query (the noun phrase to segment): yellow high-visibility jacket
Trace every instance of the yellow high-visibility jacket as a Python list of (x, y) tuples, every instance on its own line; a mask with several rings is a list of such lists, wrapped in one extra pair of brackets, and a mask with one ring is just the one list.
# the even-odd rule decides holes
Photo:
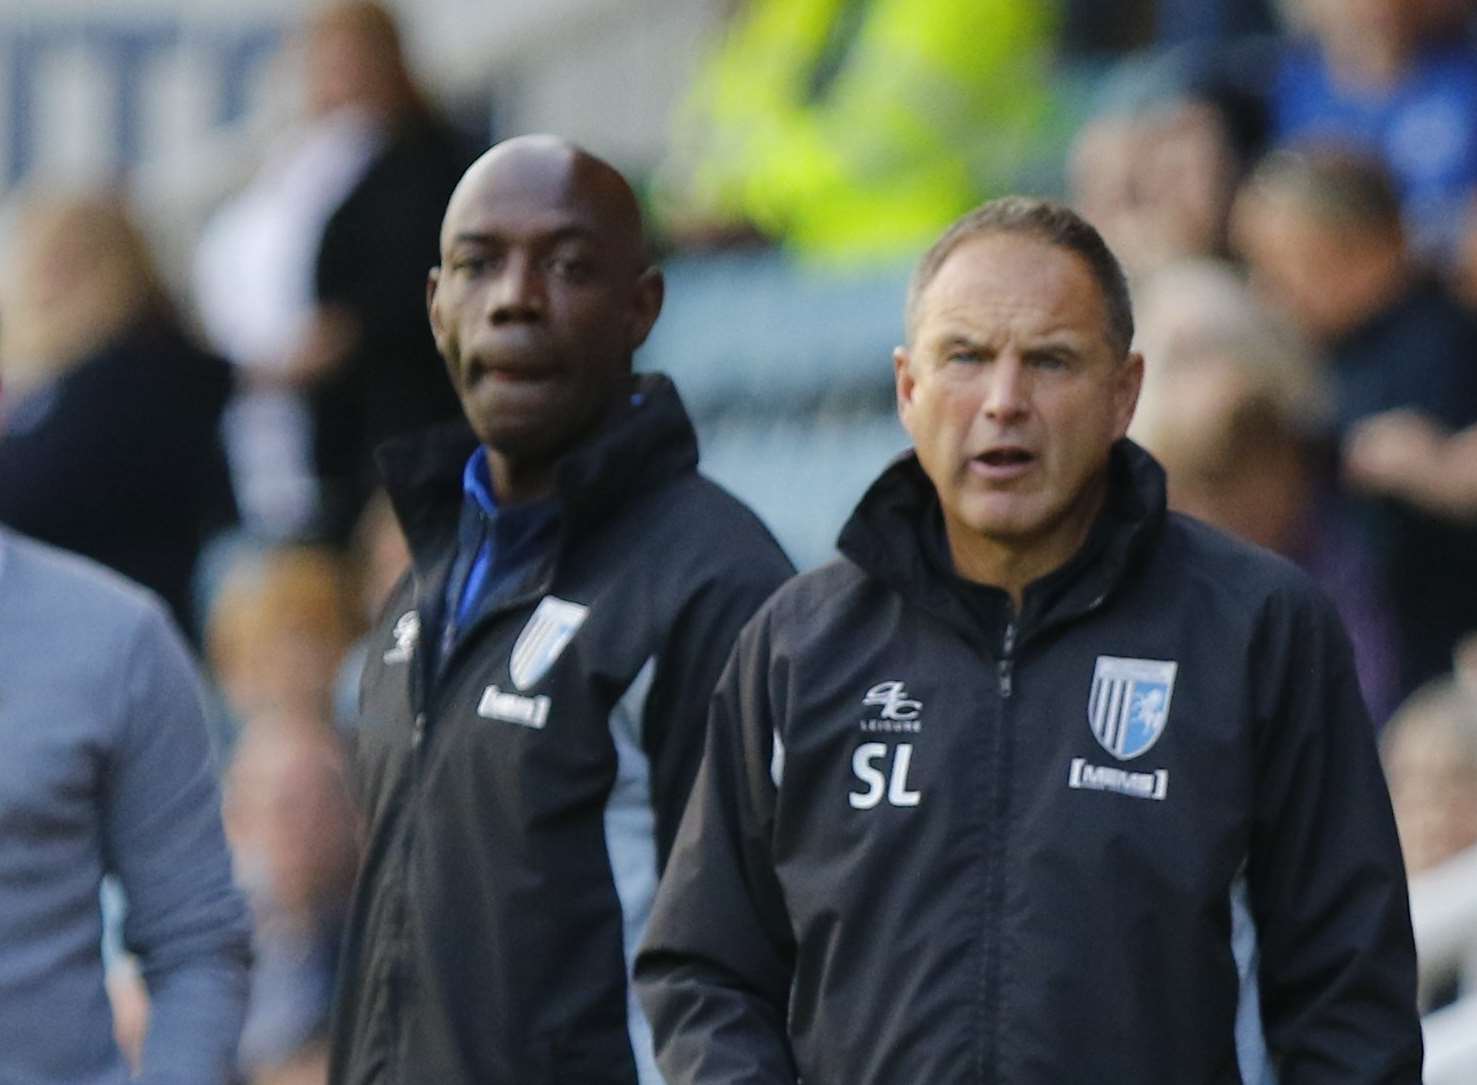
[(858, 17), (862, 20), (830, 80), (818, 88), (815, 73), (835, 23), (856, 0), (754, 0), (734, 23), (705, 68), (679, 118), (675, 143), (687, 190), (677, 195), (675, 211), (724, 220), (746, 220), (803, 254), (824, 259), (885, 258), (912, 254), (954, 217), (1007, 186), (1051, 121), (1050, 54), (1056, 12), (1050, 0), (869, 0)]

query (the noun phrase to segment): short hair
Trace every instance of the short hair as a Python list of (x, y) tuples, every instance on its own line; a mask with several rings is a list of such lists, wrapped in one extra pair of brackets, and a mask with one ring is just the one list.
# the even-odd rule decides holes
[(1036, 197), (1008, 196), (986, 202), (954, 222), (924, 254), (911, 277), (906, 304), (907, 335), (910, 343), (915, 335), (922, 296), (954, 250), (970, 240), (997, 235), (1025, 236), (1078, 255), (1085, 262), (1100, 290), (1107, 314), (1107, 340), (1115, 355), (1125, 357), (1133, 344), (1134, 326), (1130, 293), (1123, 269), (1097, 230), (1073, 210), (1055, 201)]
[(1332, 226), (1359, 231), (1377, 230), (1394, 231), (1401, 227), (1402, 209), (1396, 185), (1384, 163), (1367, 153), (1341, 146), (1309, 144), (1300, 148), (1275, 151), (1260, 162), (1249, 177), (1249, 190), (1255, 193), (1274, 194), (1289, 199), (1301, 210)]

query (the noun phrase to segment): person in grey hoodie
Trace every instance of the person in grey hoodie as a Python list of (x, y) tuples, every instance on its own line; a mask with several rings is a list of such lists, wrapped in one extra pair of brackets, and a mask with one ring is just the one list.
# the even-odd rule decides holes
[(223, 1085), (231, 1080), (246, 1000), (250, 934), (244, 900), (234, 886), (193, 662), (160, 602), (148, 592), (91, 562), (0, 530), (0, 925), (0, 1079), (10, 1085), (124, 1085), (131, 1071), (114, 1041), (101, 950), (99, 887), (105, 874), (115, 874), (129, 900), (123, 941), (137, 959), (152, 1005), (138, 1078), (149, 1085)]

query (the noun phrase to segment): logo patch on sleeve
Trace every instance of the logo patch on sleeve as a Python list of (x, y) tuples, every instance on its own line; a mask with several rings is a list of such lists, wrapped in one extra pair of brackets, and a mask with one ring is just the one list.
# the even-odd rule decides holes
[(420, 630), (420, 623), (418, 613), (412, 610), (401, 615), (397, 620), (392, 630), (393, 646), (382, 654), (383, 663), (392, 664), (408, 662), (412, 658)]
[(578, 630), (588, 614), (588, 607), (547, 595), (540, 602), (513, 645), (509, 666), (510, 677), (516, 688), (525, 690), (537, 683), (554, 663)]
[(1088, 719), (1092, 732), (1101, 746), (1118, 760), (1129, 760), (1140, 756), (1154, 746), (1166, 728), (1177, 668), (1177, 662), (1099, 656), (1096, 662), (1088, 704)]

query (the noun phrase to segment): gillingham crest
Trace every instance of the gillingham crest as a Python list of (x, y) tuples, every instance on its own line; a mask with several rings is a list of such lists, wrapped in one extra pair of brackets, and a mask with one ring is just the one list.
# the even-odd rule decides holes
[(1177, 662), (1099, 656), (1096, 661), (1088, 704), (1088, 717), (1091, 730), (1102, 747), (1119, 760), (1129, 760), (1144, 754), (1156, 743), (1166, 727), (1177, 668)]
[(510, 658), (509, 673), (515, 687), (523, 691), (537, 683), (553, 664), (576, 633), (588, 614), (586, 606), (546, 595), (540, 602), (514, 644)]

